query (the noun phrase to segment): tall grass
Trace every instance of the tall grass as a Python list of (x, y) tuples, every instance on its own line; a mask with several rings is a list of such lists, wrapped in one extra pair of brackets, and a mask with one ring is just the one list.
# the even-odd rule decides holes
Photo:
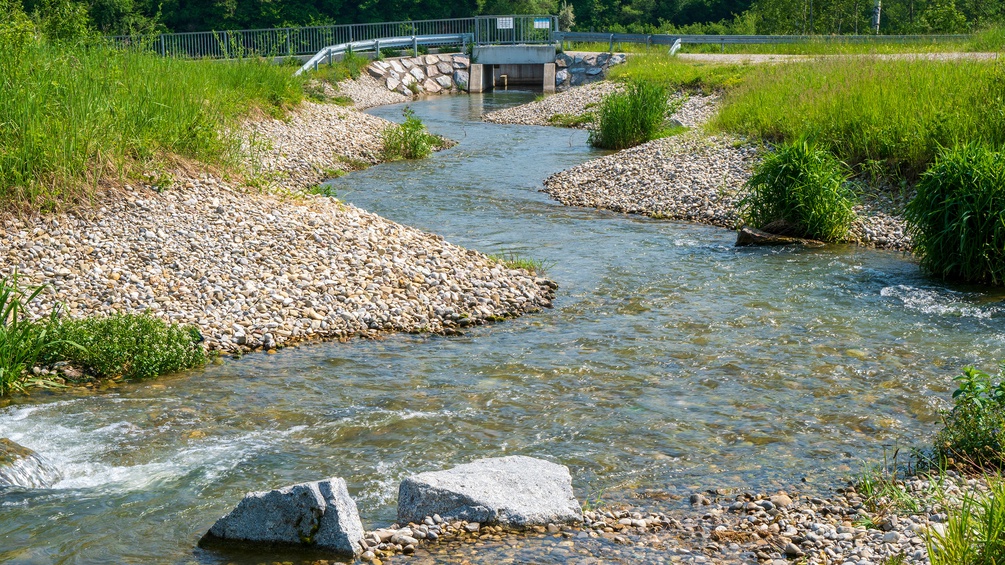
[(292, 75), (292, 69), (258, 60), (231, 62), (194, 61), (165, 58), (144, 51), (115, 49), (102, 45), (56, 44), (15, 34), (0, 33), (0, 207), (47, 211), (91, 196), (98, 182), (108, 177), (126, 177), (177, 156), (213, 163), (226, 163), (236, 155), (238, 141), (221, 133), (239, 117), (256, 108), (275, 115), (302, 100), (302, 79)]
[(1005, 142), (1005, 65), (993, 62), (850, 59), (839, 58), (806, 63), (760, 66), (749, 74), (740, 86), (729, 92), (714, 124), (719, 129), (776, 142), (792, 141), (808, 135), (849, 165), (882, 162), (890, 175), (914, 179), (931, 164), (940, 148), (977, 140), (998, 148)]
[(917, 193), (907, 207), (905, 217), (914, 242), (914, 250), (924, 269), (941, 278), (1000, 285), (1005, 284), (1005, 152), (992, 151), (978, 144), (970, 143), (942, 151), (933, 167), (924, 173), (916, 187)]
[(806, 139), (782, 146), (764, 159), (748, 182), (749, 194), (740, 202), (741, 216), (745, 222), (760, 229), (775, 225), (770, 231), (828, 241), (838, 241), (845, 237), (855, 216), (853, 209), (856, 197), (847, 184), (849, 174), (846, 166), (826, 151), (815, 146)]
[(622, 149), (635, 146), (656, 138), (664, 128), (664, 123), (669, 113), (668, 92), (662, 84), (641, 80), (633, 80), (628, 85), (624, 92), (614, 92), (604, 97), (596, 114), (597, 127), (590, 132), (589, 141), (593, 146), (612, 149)]
[(929, 531), (925, 539), (931, 565), (999, 565), (1005, 561), (1005, 482), (999, 477), (988, 478), (988, 492), (965, 493), (960, 507), (949, 510), (944, 532)]
[(24, 389), (26, 375), (50, 343), (44, 326), (33, 322), (28, 318), (26, 307), (42, 292), (43, 288), (25, 289), (20, 286), (16, 272), (10, 276), (0, 279), (0, 396)]
[(755, 67), (748, 65), (717, 64), (690, 62), (661, 53), (652, 53), (643, 55), (635, 55), (628, 58), (625, 64), (610, 67), (609, 76), (612, 80), (625, 82), (642, 81), (658, 84), (670, 91), (685, 90), (709, 93), (739, 85), (743, 80)]

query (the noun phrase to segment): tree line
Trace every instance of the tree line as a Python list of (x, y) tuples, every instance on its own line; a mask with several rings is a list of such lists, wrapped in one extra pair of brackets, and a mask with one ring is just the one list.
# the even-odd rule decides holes
[[(103, 34), (127, 34), (261, 28), (467, 17), (482, 14), (561, 14), (563, 23), (578, 31), (723, 33), (794, 34), (871, 34), (877, 0), (21, 0), (25, 12), (56, 27), (85, 27)], [(880, 34), (963, 33), (1005, 21), (1005, 3), (1001, 0), (882, 0)]]

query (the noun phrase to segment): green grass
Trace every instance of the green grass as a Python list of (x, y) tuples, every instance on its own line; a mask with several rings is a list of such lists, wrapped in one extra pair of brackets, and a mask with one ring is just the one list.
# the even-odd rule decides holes
[(849, 172), (846, 166), (825, 150), (819, 149), (806, 139), (794, 143), (782, 145), (764, 159), (747, 183), (749, 193), (740, 201), (741, 216), (747, 225), (777, 233), (828, 241), (839, 241), (845, 237), (855, 217), (853, 210), (855, 196), (848, 185)]
[(46, 349), (50, 347), (52, 339), (46, 334), (46, 325), (34, 323), (29, 319), (26, 309), (44, 289), (41, 287), (26, 289), (19, 284), (19, 276), (15, 271), (11, 276), (0, 279), (0, 396), (23, 390), (27, 387), (28, 373)]
[(333, 84), (344, 81), (358, 78), (371, 62), (369, 58), (348, 51), (341, 60), (333, 61), (331, 65), (321, 64), (316, 71), (312, 71), (306, 74), (314, 78), (327, 81)]
[(665, 121), (672, 112), (667, 89), (661, 84), (643, 80), (632, 80), (623, 92), (614, 92), (605, 96), (596, 113), (596, 121), (597, 127), (590, 132), (589, 143), (597, 147), (612, 149), (622, 149), (635, 146), (657, 138), (665, 128)]
[(237, 138), (220, 133), (255, 109), (277, 116), (303, 99), (303, 79), (292, 76), (292, 69), (256, 59), (231, 62), (193, 61), (161, 57), (149, 52), (113, 49), (99, 45), (54, 45), (40, 39), (23, 40), (12, 34), (0, 34), (0, 208), (33, 211), (53, 211), (93, 197), (102, 180), (132, 177), (182, 157), (210, 164), (224, 164), (235, 161), (239, 147)]
[(999, 148), (1005, 141), (1005, 87), (1005, 66), (991, 62), (967, 61), (928, 61), (840, 59), (761, 66), (747, 75), (739, 86), (727, 92), (723, 107), (712, 125), (721, 130), (774, 142), (789, 142), (804, 137), (811, 137), (841, 160), (853, 166), (869, 162), (881, 162), (890, 177), (914, 179), (932, 163), (940, 147), (951, 147), (960, 143), (975, 141)]
[(916, 195), (906, 208), (906, 221), (914, 242), (914, 251), (920, 258), (922, 268), (940, 278), (1001, 285), (1005, 284), (1005, 153), (993, 151), (973, 143), (942, 151), (933, 167), (924, 173), (916, 187)]
[(442, 145), (443, 139), (428, 132), (425, 126), (409, 107), (404, 107), (403, 114), (405, 118), (404, 123), (388, 126), (382, 133), (384, 147), (383, 152), (385, 160), (390, 161), (404, 159), (420, 159), (428, 157), (434, 149)]
[(987, 480), (989, 488), (987, 492), (971, 492), (964, 494), (960, 507), (949, 510), (944, 533), (929, 530), (925, 540), (930, 560), (932, 565), (999, 565), (1005, 561), (1005, 482), (999, 477), (991, 477)]
[(505, 266), (510, 269), (522, 269), (536, 275), (543, 275), (546, 270), (546, 266), (543, 261), (530, 258), (511, 252), (489, 255), (489, 258)]
[(547, 120), (549, 124), (560, 127), (574, 128), (583, 126), (594, 122), (596, 118), (595, 114), (589, 112), (581, 114), (569, 114), (561, 113), (552, 115)]
[(644, 81), (661, 85), (669, 91), (683, 90), (710, 93), (739, 85), (748, 74), (757, 68), (751, 65), (718, 64), (691, 62), (660, 53), (653, 53), (629, 57), (625, 64), (610, 67), (609, 79), (621, 82)]

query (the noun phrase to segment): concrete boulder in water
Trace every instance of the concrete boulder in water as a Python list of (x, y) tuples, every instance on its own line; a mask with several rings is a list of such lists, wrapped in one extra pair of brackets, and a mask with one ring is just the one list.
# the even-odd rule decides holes
[(33, 451), (5, 438), (0, 438), (0, 488), (16, 487), (31, 488), (49, 488), (62, 478), (59, 471), (43, 458)]
[(298, 545), (348, 556), (358, 556), (362, 551), (361, 543), (364, 532), (355, 502), (349, 495), (345, 481), (339, 477), (321, 481), (298, 484), (266, 492), (254, 492), (247, 494), (234, 510), (217, 521), (201, 541), (200, 545), (215, 545), (224, 540), (237, 542), (276, 545)]
[(478, 460), (443, 471), (423, 473), (407, 478), (400, 484), (398, 502), (398, 520), (402, 523), (422, 521), (425, 517), (437, 514), (447, 520), (461, 520), (521, 527), (540, 524), (577, 522), (582, 520), (582, 508), (573, 493), (568, 467), (523, 455)]

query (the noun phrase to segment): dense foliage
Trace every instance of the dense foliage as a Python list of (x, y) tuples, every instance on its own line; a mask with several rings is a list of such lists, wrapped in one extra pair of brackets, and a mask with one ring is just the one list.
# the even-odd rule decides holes
[[(681, 33), (834, 34), (871, 33), (875, 0), (584, 0), (375, 0), (363, 3), (344, 0), (162, 0), (22, 0), (27, 12), (57, 23), (66, 22), (71, 28), (82, 22), (101, 33), (121, 34), (160, 30), (177, 32), (238, 29), (467, 17), (480, 14), (545, 13), (562, 15), (562, 24), (580, 30)], [(963, 33), (1005, 21), (1005, 3), (995, 0), (885, 0), (882, 5), (881, 34), (922, 33)]]
[(932, 168), (926, 171), (917, 185), (917, 194), (907, 206), (906, 218), (914, 243), (914, 253), (920, 257), (922, 267), (938, 277), (999, 285), (1005, 284), (1005, 154), (971, 142), (943, 151)]
[(847, 167), (828, 152), (818, 148), (805, 139), (794, 143), (782, 145), (764, 159), (748, 182), (749, 193), (741, 203), (741, 215), (747, 224), (774, 232), (827, 241), (839, 241), (845, 237), (855, 216), (853, 209), (855, 198), (847, 183), (848, 175)]
[(953, 393), (954, 407), (943, 415), (944, 426), (936, 435), (935, 450), (940, 463), (970, 469), (1002, 469), (1005, 464), (1005, 380), (1005, 366), (999, 368), (998, 374), (993, 378), (987, 373), (968, 365), (956, 379), (959, 388)]

